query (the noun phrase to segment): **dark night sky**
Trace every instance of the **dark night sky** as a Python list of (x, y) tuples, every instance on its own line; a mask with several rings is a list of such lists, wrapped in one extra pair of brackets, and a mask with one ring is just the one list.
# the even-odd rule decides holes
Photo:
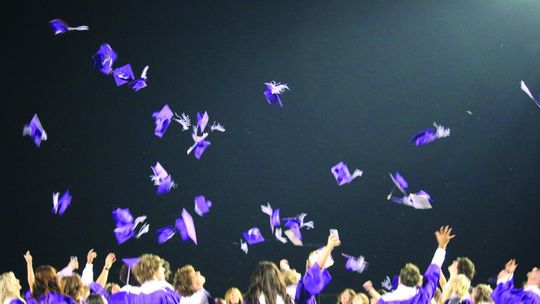
[[(453, 225), (456, 236), (447, 249), (447, 262), (458, 256), (469, 256), (476, 264), (478, 273), (474, 283), (484, 282), (499, 271), (509, 258), (515, 257), (520, 265), (516, 274), (519, 282), (530, 268), (539, 264), (539, 187), (536, 173), (540, 171), (540, 110), (518, 87), (523, 79), (537, 96), (540, 92), (540, 0), (411, 1), (109, 1), (105, 3), (79, 1), (18, 3), (3, 21), (15, 21), (4, 27), (4, 54), (3, 119), (4, 158), (2, 235), (4, 247), (0, 271), (13, 270), (23, 282), (26, 276), (22, 254), (30, 248), (36, 264), (65, 265), (70, 255), (78, 255), (82, 265), (88, 248), (98, 251), (96, 266), (100, 270), (107, 251), (114, 251), (119, 258), (152, 252), (170, 261), (174, 269), (190, 262), (207, 277), (206, 288), (216, 297), (233, 285), (245, 291), (251, 273), (258, 261), (286, 258), (300, 271), (309, 252), (326, 241), (329, 228), (339, 228), (342, 244), (334, 253), (333, 280), (325, 292), (335, 293), (348, 286), (360, 291), (362, 282), (370, 278), (378, 285), (384, 276), (396, 274), (405, 262), (414, 262), (425, 270), (437, 245), (432, 233), (443, 224)], [(175, 123), (160, 140), (153, 134), (154, 123), (151, 114), (167, 103), (175, 112), (193, 114), (205, 110), (228, 129), (224, 134), (211, 134), (212, 144), (199, 161), (185, 154), (192, 138)], [(136, 74), (149, 64), (149, 87), (135, 93), (92, 68), (91, 57), (105, 41), (120, 55), (115, 66), (131, 63)], [(269, 235), (268, 217), (260, 212), (260, 205), (268, 201), (286, 217), (306, 212), (317, 228), (303, 233), (306, 248), (283, 245)], [(385, 201), (392, 184), (387, 173), (398, 171), (408, 179), (411, 192), (421, 188), (432, 194), (434, 208), (425, 212)], [(118, 207), (128, 207), (135, 216), (147, 214), (152, 232), (119, 246), (114, 239), (111, 211)], [(158, 247), (154, 230), (173, 223), (183, 207), (194, 216), (200, 245), (181, 243), (179, 236)], [(409, 136), (435, 122), (451, 128), (451, 136), (418, 149), (408, 142)], [(149, 178), (154, 162), (160, 161), (180, 186), (167, 195), (157, 196)], [(329, 169), (340, 160), (364, 171), (364, 176), (345, 186), (338, 187)], [(283, 95), (284, 108), (267, 104), (262, 93), (265, 82), (272, 80), (287, 82), (292, 90)], [(20, 130), (37, 112), (50, 138), (38, 149)], [(235, 245), (244, 230), (257, 225), (269, 242), (251, 247), (247, 256)], [(72, 205), (62, 217), (51, 214), (51, 194), (68, 188), (73, 196)], [(361, 275), (345, 271), (341, 253), (366, 256), (371, 268)], [(54, 36), (47, 21), (60, 17), (72, 26), (88, 24), (91, 31)], [(201, 219), (193, 211), (193, 197), (202, 193), (215, 203), (209, 214)], [(110, 276), (114, 281), (120, 262)]]

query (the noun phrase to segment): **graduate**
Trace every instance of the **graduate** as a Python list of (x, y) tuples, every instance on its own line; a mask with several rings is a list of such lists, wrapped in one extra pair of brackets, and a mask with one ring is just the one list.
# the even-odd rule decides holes
[(185, 265), (177, 270), (175, 274), (173, 282), (175, 290), (181, 295), (181, 304), (214, 304), (214, 299), (210, 296), (209, 292), (204, 289), (204, 285), (206, 281), (204, 276), (202, 276), (200, 272), (195, 270), (192, 265)]
[(540, 269), (534, 267), (531, 271), (527, 273), (527, 281), (523, 288), (514, 288), (513, 279), (513, 275), (517, 265), (515, 260), (513, 259), (507, 262), (504, 269), (499, 274), (497, 278), (497, 285), (491, 296), (495, 304), (515, 304), (519, 303), (526, 304), (540, 304)]
[(395, 304), (429, 304), (434, 296), (439, 279), (446, 252), (446, 247), (449, 241), (455, 236), (451, 234), (452, 230), (448, 225), (440, 228), (435, 234), (438, 243), (438, 247), (430, 265), (424, 274), (423, 279), (417, 266), (413, 264), (408, 263), (401, 269), (398, 286), (394, 291), (387, 293), (381, 296), (373, 287), (371, 281), (367, 281), (363, 286), (372, 297), (377, 300), (378, 304), (390, 303)]

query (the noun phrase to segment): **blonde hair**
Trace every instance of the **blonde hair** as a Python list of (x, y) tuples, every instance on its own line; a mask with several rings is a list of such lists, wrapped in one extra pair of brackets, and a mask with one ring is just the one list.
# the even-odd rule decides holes
[(139, 262), (133, 267), (133, 272), (138, 281), (142, 284), (148, 281), (153, 280), (156, 273), (159, 269), (160, 266), (164, 267), (165, 271), (165, 277), (167, 278), (170, 272), (169, 267), (169, 263), (160, 257), (156, 255), (150, 254), (143, 254), (140, 258)]
[[(227, 290), (225, 295), (224, 298), (226, 304), (239, 304), (243, 303), (243, 298), (241, 293), (239, 289), (234, 287), (231, 288)], [(232, 303), (230, 299), (233, 293), (237, 293), (239, 299), (237, 303)]]
[(444, 303), (451, 298), (456, 297), (462, 299), (469, 294), (469, 290), (471, 282), (464, 274), (459, 274), (459, 275), (452, 277), (445, 286), (440, 299), (438, 303)]
[(20, 286), (18, 283), (18, 281), (13, 272), (7, 272), (0, 275), (0, 303), (4, 303), (5, 300), (12, 297), (19, 298), (20, 300)]
[(82, 281), (81, 277), (76, 273), (72, 274), (74, 275), (61, 277), (59, 280), (59, 285), (61, 290), (64, 294), (69, 296), (73, 299), (78, 303), (85, 299), (89, 293), (89, 289)]
[(492, 289), (489, 285), (485, 284), (478, 284), (474, 289), (473, 295), (473, 299), (474, 303), (486, 302), (487, 303), (493, 303), (491, 299)]
[(345, 304), (341, 302), (341, 294), (346, 293), (350, 294), (349, 295), (349, 303), (345, 303), (348, 304), (352, 304), (353, 299), (356, 294), (356, 293), (353, 289), (349, 288), (346, 288), (338, 295), (337, 304)]
[(352, 302), (354, 304), (369, 304), (370, 302), (368, 297), (365, 293), (359, 292), (353, 297)]
[(175, 289), (180, 295), (185, 297), (190, 296), (197, 291), (193, 288), (193, 281), (192, 274), (196, 274), (195, 270), (193, 266), (188, 264), (178, 269), (175, 274), (173, 281), (173, 285)]

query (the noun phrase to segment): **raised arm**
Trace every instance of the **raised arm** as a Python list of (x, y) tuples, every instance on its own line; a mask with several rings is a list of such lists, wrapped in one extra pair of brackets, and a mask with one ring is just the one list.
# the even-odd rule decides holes
[(491, 297), (495, 304), (510, 303), (518, 303), (522, 294), (515, 290), (513, 283), (513, 275), (517, 266), (515, 259), (511, 259), (506, 263), (504, 268), (498, 275), (497, 280), (497, 284), (496, 288), (492, 291)]
[(27, 280), (31, 292), (33, 291), (33, 287), (35, 279), (33, 268), (33, 259), (31, 253), (30, 255), (30, 251), (27, 251), (24, 256), (25, 262), (26, 260), (27, 272)]
[(104, 287), (107, 283), (109, 271), (113, 264), (116, 260), (115, 254), (114, 253), (110, 253), (106, 256), (105, 260), (105, 264), (101, 273), (97, 279), (96, 282), (97, 283)]
[(83, 283), (87, 285), (93, 282), (93, 260), (97, 257), (97, 253), (92, 249), (90, 249), (90, 250), (87, 254), (87, 259), (85, 267), (82, 273), (82, 279)]
[(368, 280), (363, 284), (363, 288), (365, 289), (375, 302), (377, 302), (381, 297), (381, 296), (373, 287), (372, 282)]
[(321, 269), (324, 269), (327, 260), (333, 250), (333, 249), (341, 244), (339, 239), (336, 235), (332, 234), (330, 234), (328, 238), (327, 244), (323, 249), (321, 253), (317, 262)]

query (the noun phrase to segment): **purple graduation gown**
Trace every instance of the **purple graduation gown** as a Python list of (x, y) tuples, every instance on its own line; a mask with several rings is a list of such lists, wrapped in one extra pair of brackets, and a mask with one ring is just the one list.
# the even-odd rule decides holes
[(514, 288), (513, 279), (511, 279), (504, 283), (499, 283), (496, 287), (492, 293), (491, 297), (495, 304), (515, 304), (519, 303), (526, 304), (540, 304), (540, 296), (539, 296), (533, 292), (527, 291), (523, 289), (519, 288)]
[(419, 288), (415, 296), (408, 299), (402, 300), (391, 301), (385, 302), (382, 297), (376, 304), (382, 304), (386, 303), (391, 304), (430, 304), (431, 300), (435, 293), (440, 275), (441, 271), (440, 267), (435, 264), (431, 264), (428, 268), (424, 274), (424, 281), (423, 285)]
[(66, 295), (59, 293), (49, 293), (39, 297), (39, 299), (31, 298), (27, 298), (27, 304), (76, 304), (76, 302), (70, 297)]
[(122, 290), (109, 296), (108, 301), (109, 304), (142, 304), (146, 303), (159, 304), (176, 304), (180, 302), (180, 297), (170, 284), (164, 281), (153, 281), (145, 283), (139, 287), (130, 287), (126, 290)]
[(316, 263), (306, 270), (306, 272), (299, 282), (297, 286), (295, 297), (295, 302), (298, 304), (316, 304), (316, 297), (327, 285), (331, 280), (331, 276), (327, 269), (323, 269)]

